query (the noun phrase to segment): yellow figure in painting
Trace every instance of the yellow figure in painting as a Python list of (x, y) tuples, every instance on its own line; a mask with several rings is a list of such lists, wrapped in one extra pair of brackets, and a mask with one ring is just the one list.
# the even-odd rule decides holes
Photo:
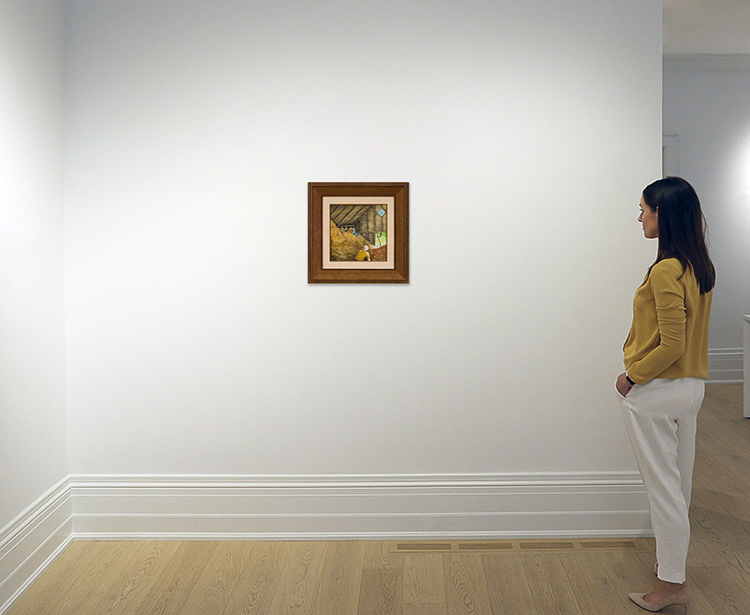
[(366, 260), (371, 262), (371, 258), (369, 252), (369, 245), (364, 245), (360, 251), (355, 255), (356, 260), (361, 262)]

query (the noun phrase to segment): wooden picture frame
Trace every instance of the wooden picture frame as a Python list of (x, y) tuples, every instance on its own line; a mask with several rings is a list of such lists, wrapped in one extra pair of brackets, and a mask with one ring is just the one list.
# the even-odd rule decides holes
[(409, 283), (408, 227), (409, 215), (409, 182), (370, 183), (340, 182), (336, 183), (308, 183), (308, 283)]

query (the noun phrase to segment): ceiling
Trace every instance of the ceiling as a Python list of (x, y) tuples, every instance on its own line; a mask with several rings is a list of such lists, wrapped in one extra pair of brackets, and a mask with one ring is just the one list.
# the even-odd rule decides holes
[(663, 54), (750, 54), (750, 0), (664, 0), (663, 24), (664, 31)]

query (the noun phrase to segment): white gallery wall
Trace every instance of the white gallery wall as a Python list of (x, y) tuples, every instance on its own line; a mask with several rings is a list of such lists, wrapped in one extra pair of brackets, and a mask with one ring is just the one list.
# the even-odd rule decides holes
[(671, 136), (681, 174), (694, 184), (701, 198), (709, 226), (710, 249), (717, 269), (717, 285), (715, 290), (709, 343), (713, 377), (718, 380), (742, 380), (743, 315), (750, 312), (750, 56), (686, 55), (665, 57), (664, 70), (664, 132)]
[[(661, 94), (661, 2), (497, 1), (282, 2), (71, 0), (67, 15), (66, 182), (67, 336), (71, 461), (77, 532), (209, 532), (204, 515), (225, 515), (228, 531), (249, 534), (313, 530), (396, 533), (462, 529), (460, 516), (473, 518), (465, 529), (527, 531), (544, 526), (544, 490), (559, 484), (555, 506), (578, 512), (568, 528), (648, 530), (645, 502), (613, 389), (630, 320), (632, 295), (656, 252), (637, 224), (639, 191), (660, 174)], [(307, 285), (307, 182), (311, 181), (409, 181), (411, 280), (410, 285)], [(430, 506), (448, 506), (438, 523), (428, 520)], [(214, 509), (196, 494), (216, 496)], [(603, 505), (616, 517), (600, 522)], [(504, 526), (502, 514), (518, 516)]]
[(64, 163), (62, 2), (18, 2), (4, 1), (0, 6), (0, 161), (0, 399), (0, 468), (0, 527), (18, 515), (52, 485), (64, 479), (68, 473), (65, 394), (63, 204)]
[[(640, 189), (659, 173), (660, 73), (658, 5), (652, 2), (565, 5), (482, 2), (454, 9), (452, 3), (153, 2), (73, 2), (69, 16), (67, 229), (70, 402), (74, 473), (237, 473), (262, 474), (541, 471), (619, 469), (631, 462), (613, 416), (612, 375), (621, 365), (620, 349), (629, 324), (632, 294), (654, 252), (634, 221)], [(410, 286), (310, 286), (306, 283), (307, 181), (409, 181), (411, 185), (411, 278)]]
[[(0, 4), (0, 609), (24, 578), (51, 554), (70, 531), (70, 506), (60, 494), (60, 485), (68, 476), (65, 355), (63, 185), (64, 179), (63, 48), (63, 1), (3, 0)], [(43, 534), (32, 554), (16, 548), (18, 534)], [(43, 495), (49, 505), (41, 518), (34, 514)]]

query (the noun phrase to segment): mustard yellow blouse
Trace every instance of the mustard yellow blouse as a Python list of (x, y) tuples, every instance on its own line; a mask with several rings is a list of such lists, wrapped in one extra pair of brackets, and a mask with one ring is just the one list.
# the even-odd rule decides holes
[(676, 258), (662, 260), (653, 267), (649, 275), (636, 292), (633, 304), (633, 320), (630, 332), (624, 346), (624, 361), (628, 377), (637, 384), (643, 384), (653, 378), (673, 378), (690, 377), (706, 379), (708, 372), (707, 363), (709, 322), (712, 298), (712, 291), (701, 296), (698, 284), (692, 269), (688, 268), (684, 275), (682, 266)]

